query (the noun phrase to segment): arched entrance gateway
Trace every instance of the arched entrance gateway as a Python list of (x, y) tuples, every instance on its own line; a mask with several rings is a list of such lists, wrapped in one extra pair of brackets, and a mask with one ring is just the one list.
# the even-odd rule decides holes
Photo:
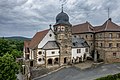
[(48, 65), (52, 65), (52, 59), (50, 57), (47, 62), (48, 62)]
[(64, 64), (67, 63), (67, 57), (65, 57), (64, 60)]
[(57, 58), (54, 59), (54, 64), (59, 64), (59, 59)]

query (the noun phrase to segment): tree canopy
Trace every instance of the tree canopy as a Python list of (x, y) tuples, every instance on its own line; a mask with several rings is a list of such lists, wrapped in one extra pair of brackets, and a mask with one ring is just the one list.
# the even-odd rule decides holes
[(17, 40), (2, 39), (0, 39), (0, 80), (16, 80), (17, 79), (16, 74), (18, 73), (20, 66), (21, 65), (18, 65), (17, 61), (16, 63), (16, 58), (23, 56), (22, 55), (23, 45), (23, 41)]
[(0, 80), (16, 80), (16, 75), (14, 75), (18, 73), (19, 66), (15, 61), (12, 55), (13, 54), (7, 54), (9, 53), (6, 54), (2, 57), (0, 57)]

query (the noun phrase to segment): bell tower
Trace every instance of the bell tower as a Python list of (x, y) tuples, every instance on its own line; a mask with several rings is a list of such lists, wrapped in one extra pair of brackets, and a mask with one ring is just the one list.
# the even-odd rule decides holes
[(65, 13), (63, 11), (63, 7), (62, 10), (56, 17), (56, 22), (54, 26), (52, 27), (54, 27), (54, 31), (56, 38), (58, 44), (60, 48), (60, 54), (59, 58), (60, 56), (59, 62), (60, 66), (63, 65), (67, 65), (65, 64), (71, 63), (71, 59), (72, 45), (72, 26), (69, 22), (69, 16)]

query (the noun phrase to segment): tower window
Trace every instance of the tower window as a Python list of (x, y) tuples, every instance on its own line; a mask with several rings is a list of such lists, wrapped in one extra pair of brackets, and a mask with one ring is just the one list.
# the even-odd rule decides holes
[(113, 56), (116, 57), (118, 55), (115, 53), (113, 53)]
[(111, 48), (112, 47), (112, 43), (109, 43), (109, 47)]
[(63, 26), (61, 26), (61, 31), (65, 31), (65, 27)]
[(60, 27), (59, 25), (57, 31), (60, 31)]

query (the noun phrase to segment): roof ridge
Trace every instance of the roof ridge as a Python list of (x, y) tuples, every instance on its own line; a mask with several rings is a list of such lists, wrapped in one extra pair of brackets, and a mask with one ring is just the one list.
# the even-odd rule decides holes
[(107, 29), (109, 22), (109, 21), (108, 19), (105, 27), (105, 31)]
[(86, 22), (83, 23), (75, 25), (72, 26), (75, 27), (76, 27), (80, 25), (86, 24)]
[[(37, 43), (40, 43), (49, 31), (51, 29), (47, 29), (36, 33), (32, 39), (30, 43), (29, 47), (33, 49), (34, 48), (39, 44)], [(37, 37), (40, 36), (39, 38)]]

